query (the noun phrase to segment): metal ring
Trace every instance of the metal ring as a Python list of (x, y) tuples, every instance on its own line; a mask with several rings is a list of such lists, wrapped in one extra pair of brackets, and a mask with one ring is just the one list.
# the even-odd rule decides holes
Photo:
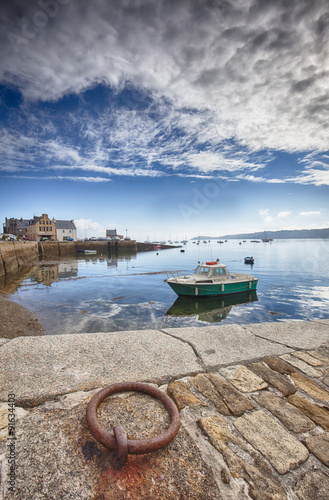
[(180, 425), (180, 421), (178, 409), (169, 396), (157, 388), (149, 385), (137, 382), (131, 382), (129, 383), (118, 383), (106, 387), (94, 395), (90, 401), (87, 408), (86, 417), (88, 427), (93, 436), (104, 446), (112, 450), (117, 450), (118, 448), (115, 436), (104, 429), (97, 420), (96, 411), (101, 402), (107, 397), (118, 392), (125, 392), (129, 391), (140, 392), (147, 394), (161, 401), (170, 414), (171, 422), (167, 430), (161, 435), (151, 438), (140, 440), (127, 439), (127, 449), (129, 454), (142, 454), (152, 452), (160, 449), (168, 444), (174, 439), (178, 432)]
[(124, 427), (120, 424), (113, 428), (114, 435), (116, 442), (117, 446), (117, 450), (113, 452), (112, 460), (113, 464), (118, 467), (122, 467), (127, 460), (128, 450), (127, 436)]

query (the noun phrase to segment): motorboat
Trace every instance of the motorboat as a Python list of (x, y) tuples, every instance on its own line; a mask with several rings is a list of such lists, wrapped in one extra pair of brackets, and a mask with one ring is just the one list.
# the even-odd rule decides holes
[(192, 275), (182, 276), (175, 276), (169, 277), (165, 280), (177, 295), (182, 296), (217, 296), (226, 295), (244, 292), (252, 290), (256, 290), (258, 279), (251, 275), (242, 273), (230, 273), (225, 265), (217, 261), (213, 261), (198, 265), (195, 271)]
[(254, 264), (254, 260), (253, 256), (249, 256), (251, 257), (245, 257), (244, 259), (244, 263), (247, 264)]

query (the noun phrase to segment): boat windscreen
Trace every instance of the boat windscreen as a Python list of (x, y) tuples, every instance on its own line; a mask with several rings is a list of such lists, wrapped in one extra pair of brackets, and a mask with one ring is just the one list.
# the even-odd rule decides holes
[(198, 266), (196, 270), (196, 273), (199, 275), (208, 275), (209, 271), (209, 268), (207, 267), (202, 266)]
[(226, 268), (222, 267), (224, 268), (217, 268), (213, 270), (213, 275), (214, 277), (218, 276), (222, 276), (227, 274)]

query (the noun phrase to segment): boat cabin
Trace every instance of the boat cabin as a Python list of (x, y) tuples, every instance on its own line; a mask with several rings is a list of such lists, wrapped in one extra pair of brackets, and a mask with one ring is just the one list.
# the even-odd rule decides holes
[(214, 278), (219, 277), (229, 276), (230, 274), (224, 264), (220, 264), (216, 262), (212, 263), (206, 263), (204, 266), (203, 264), (198, 266), (195, 271), (195, 274), (199, 276), (200, 277), (210, 277)]

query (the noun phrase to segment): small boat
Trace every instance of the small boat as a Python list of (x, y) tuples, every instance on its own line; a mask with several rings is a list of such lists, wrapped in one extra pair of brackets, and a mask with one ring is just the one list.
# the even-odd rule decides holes
[(155, 245), (154, 248), (154, 250), (160, 250), (161, 249), (161, 245)]
[(262, 238), (262, 242), (272, 242), (273, 240), (272, 238), (268, 238), (267, 236), (267, 232), (265, 230), (265, 236), (266, 237)]
[(97, 250), (91, 250), (81, 249), (76, 250), (79, 252), (82, 252), (86, 254), (96, 254), (97, 252)]
[(239, 273), (230, 273), (225, 265), (215, 261), (199, 265), (195, 270), (194, 274), (186, 276), (174, 276), (165, 280), (177, 295), (182, 296), (218, 296), (234, 294), (252, 290), (256, 290), (258, 279), (251, 275)]
[(254, 259), (251, 255), (250, 257), (245, 257), (244, 259), (244, 263), (247, 264), (254, 264)]

